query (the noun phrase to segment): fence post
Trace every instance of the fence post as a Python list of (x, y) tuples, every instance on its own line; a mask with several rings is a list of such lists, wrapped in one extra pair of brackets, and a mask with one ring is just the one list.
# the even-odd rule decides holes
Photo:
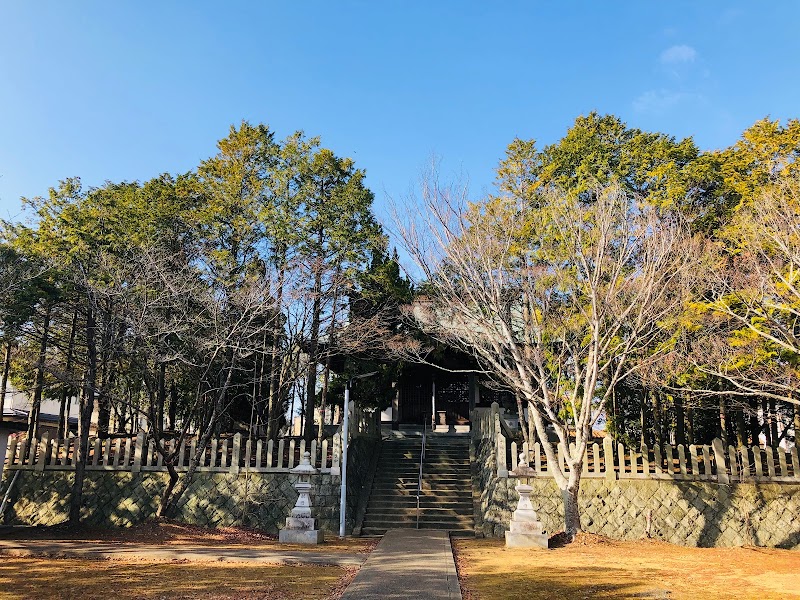
[(784, 450), (779, 445), (777, 449), (778, 457), (778, 462), (780, 469), (780, 476), (785, 477), (788, 475), (787, 467), (786, 454)]
[(717, 472), (717, 481), (722, 484), (728, 484), (730, 480), (727, 470), (724, 449), (721, 441), (719, 438), (715, 438), (712, 442), (712, 447), (714, 454)]
[(334, 435), (333, 440), (332, 460), (331, 467), (331, 475), (337, 476), (341, 476), (341, 430)]
[(135, 444), (134, 453), (133, 465), (131, 471), (134, 473), (141, 472), (142, 456), (144, 449), (144, 432), (140, 430), (137, 435)]
[(499, 477), (508, 478), (508, 473), (506, 451), (507, 440), (502, 434), (498, 412), (494, 412), (494, 427), (496, 439), (496, 447), (497, 473)]
[(642, 473), (645, 478), (649, 478), (650, 473), (649, 458), (649, 447), (645, 444), (641, 446), (642, 462)]
[(776, 476), (775, 463), (775, 457), (773, 448), (770, 446), (766, 446), (764, 450), (765, 455), (767, 463), (768, 475), (770, 478), (774, 478)]
[(698, 459), (696, 446), (693, 444), (688, 446), (689, 450), (691, 465), (692, 474), (694, 478), (698, 478), (700, 473), (699, 470), (699, 463)]
[(36, 457), (35, 468), (36, 472), (42, 472), (45, 467), (49, 446), (49, 433), (45, 432), (38, 444), (38, 449), (39, 451)]
[(252, 457), (252, 441), (249, 436), (245, 444), (245, 451), (244, 468), (249, 471)]
[(516, 442), (512, 440), (511, 445), (511, 469), (515, 471), (518, 465), (517, 446)]
[(233, 444), (231, 461), (229, 467), (229, 472), (233, 474), (238, 474), (240, 470), (241, 442), (241, 433), (236, 433), (233, 438)]
[(8, 463), (9, 466), (16, 465), (20, 465), (20, 461), (17, 460), (17, 449), (18, 441), (16, 437), (9, 442), (7, 453)]
[(600, 453), (599, 446), (596, 442), (592, 444), (593, 465), (592, 472), (596, 475), (600, 475)]
[(615, 481), (617, 477), (615, 469), (615, 465), (612, 441), (608, 436), (603, 439), (603, 451), (605, 474), (605, 478), (608, 480)]
[(736, 451), (733, 445), (728, 445), (728, 454), (730, 465), (730, 470), (731, 480), (735, 481), (739, 480), (739, 473), (736, 455)]

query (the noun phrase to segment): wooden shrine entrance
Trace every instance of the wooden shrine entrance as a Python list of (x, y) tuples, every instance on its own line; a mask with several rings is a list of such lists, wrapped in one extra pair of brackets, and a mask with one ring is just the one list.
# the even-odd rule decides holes
[(435, 421), (437, 425), (469, 425), (469, 412), (475, 406), (476, 388), (474, 376), (466, 373), (451, 373), (427, 366), (414, 366), (405, 373), (398, 386), (398, 407), (397, 422), (403, 424), (422, 424), (423, 419), (431, 419), (431, 415), (435, 412)]

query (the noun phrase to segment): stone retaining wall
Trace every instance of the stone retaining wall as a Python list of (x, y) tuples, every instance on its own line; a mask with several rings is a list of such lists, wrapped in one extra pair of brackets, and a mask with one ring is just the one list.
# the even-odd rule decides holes
[[(298, 497), (293, 485), (298, 479), (292, 474), (258, 474), (197, 473), (181, 500), (175, 519), (185, 523), (212, 527), (229, 526), (249, 526), (271, 533), (277, 533)], [(155, 516), (167, 477), (164, 473), (111, 472), (86, 472), (83, 500), (82, 519), (86, 524), (98, 526), (129, 526)], [(67, 520), (73, 473), (66, 471), (37, 472), (21, 471), (4, 519), (6, 524), (53, 525)], [(340, 477), (328, 474), (318, 474), (313, 479), (312, 500), (321, 530), (338, 533)], [(13, 473), (5, 476), (4, 485), (8, 484)]]
[[(182, 497), (175, 519), (181, 522), (211, 527), (230, 526), (247, 526), (275, 534), (283, 525), (297, 498), (297, 493), (293, 486), (298, 477), (288, 473), (252, 473), (198, 472)], [(97, 526), (129, 526), (155, 516), (168, 475), (162, 472), (86, 471), (81, 519), (87, 524)], [(21, 470), (4, 519), (5, 524), (36, 525), (53, 525), (65, 521), (68, 516), (73, 472)], [(351, 532), (355, 522), (355, 514), (369, 465), (379, 440), (365, 437), (353, 438), (348, 457), (348, 496), (346, 530)], [(337, 535), (339, 528), (340, 476), (322, 472), (312, 478), (312, 501), (319, 528)], [(6, 488), (15, 472), (9, 470), (4, 476), (2, 490)]]
[[(648, 536), (681, 545), (706, 547), (750, 545), (800, 549), (800, 484), (743, 483), (723, 484), (705, 481), (637, 480), (584, 479), (581, 484), (580, 497), (581, 523), (583, 530), (617, 539), (637, 539)], [(503, 536), (518, 500), (514, 486), (521, 481), (534, 487), (531, 499), (546, 529), (552, 533), (563, 529), (563, 501), (554, 480), (550, 477), (519, 479), (512, 477), (498, 477), (492, 440), (472, 438), (473, 480), (476, 535), (489, 537)]]

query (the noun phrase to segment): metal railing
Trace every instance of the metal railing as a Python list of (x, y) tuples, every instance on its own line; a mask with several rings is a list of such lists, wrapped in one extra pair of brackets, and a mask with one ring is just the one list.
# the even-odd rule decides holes
[(423, 426), (419, 466), (418, 485), (416, 495), (416, 528), (419, 529), (420, 507), (420, 498), (423, 475), (423, 467), (426, 451), (426, 441), (427, 419), (423, 415)]

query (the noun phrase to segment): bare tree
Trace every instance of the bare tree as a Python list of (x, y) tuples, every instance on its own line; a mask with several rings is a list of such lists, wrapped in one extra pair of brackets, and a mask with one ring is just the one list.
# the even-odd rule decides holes
[[(615, 385), (658, 355), (658, 345), (665, 336), (662, 325), (681, 307), (695, 247), (680, 219), (645, 203), (615, 187), (598, 188), (590, 204), (552, 190), (537, 194), (532, 202), (512, 197), (491, 198), (474, 204), (468, 201), (464, 190), (439, 186), (434, 178), (424, 183), (420, 218), (397, 222), (403, 242), (425, 279), (412, 313), (421, 327), (433, 337), (472, 354), (493, 378), (526, 401), (564, 502), (566, 531), (573, 536), (579, 529), (578, 494), (583, 461), (591, 431)], [(555, 431), (569, 470), (562, 470), (554, 445), (548, 442), (547, 425)]]
[[(246, 362), (263, 349), (265, 335), (273, 330), (273, 322), (278, 316), (268, 280), (257, 274), (231, 285), (204, 277), (190, 258), (172, 255), (158, 249), (143, 248), (125, 267), (128, 276), (119, 278), (127, 283), (118, 290), (126, 321), (127, 355), (142, 378), (148, 399), (145, 412), (156, 451), (162, 456), (170, 477), (162, 495), (158, 516), (169, 516), (188, 486), (221, 417), (228, 409), (238, 384), (250, 389), (251, 366)], [(164, 434), (162, 365), (171, 365), (194, 374), (196, 385), (171, 445), (167, 446)], [(189, 434), (191, 422), (197, 425), (198, 441), (186, 472), (180, 475), (176, 469), (180, 446)]]

